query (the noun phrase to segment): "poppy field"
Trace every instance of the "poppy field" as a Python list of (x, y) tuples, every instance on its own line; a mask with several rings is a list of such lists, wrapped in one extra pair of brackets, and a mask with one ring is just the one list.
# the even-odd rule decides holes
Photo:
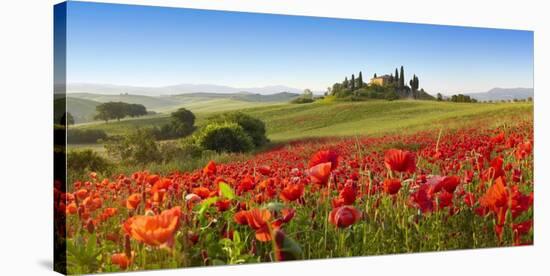
[(523, 120), (495, 127), (474, 124), (450, 130), (436, 129), (404, 134), (391, 134), (375, 136), (303, 139), (286, 143), (259, 153), (246, 160), (223, 163), (209, 162), (200, 170), (163, 174), (143, 170), (104, 178), (92, 171), (88, 177), (74, 182), (67, 193), (55, 192), (55, 210), (66, 217), (66, 235), (68, 272), (72, 274), (282, 261), (494, 247), (529, 245), (533, 243), (533, 120)]

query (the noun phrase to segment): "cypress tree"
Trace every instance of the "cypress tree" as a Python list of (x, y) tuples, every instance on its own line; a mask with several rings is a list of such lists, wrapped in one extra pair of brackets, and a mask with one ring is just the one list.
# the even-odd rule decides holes
[(351, 85), (351, 90), (354, 91), (355, 89), (355, 77), (353, 73), (352, 75), (351, 82), (350, 87)]
[(342, 84), (346, 90), (347, 89), (349, 88), (349, 82), (346, 76), (345, 79), (343, 83)]
[(357, 81), (357, 88), (359, 89), (363, 87), (363, 82), (362, 73), (360, 70), (359, 75)]
[(397, 84), (399, 82), (399, 78), (398, 69), (397, 68), (395, 69), (394, 82)]
[(401, 66), (400, 71), (399, 86), (400, 88), (404, 88), (405, 84), (404, 75), (404, 70), (403, 66)]

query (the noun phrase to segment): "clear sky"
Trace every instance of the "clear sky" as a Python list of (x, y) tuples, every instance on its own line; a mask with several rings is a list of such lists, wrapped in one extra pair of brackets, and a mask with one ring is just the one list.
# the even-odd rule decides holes
[(393, 73), (396, 67), (404, 65), (407, 83), (413, 73), (420, 77), (420, 86), (430, 93), (482, 92), (495, 87), (533, 87), (533, 32), (525, 31), (456, 27), (340, 19), (246, 13), (93, 3), (70, 2), (68, 6), (67, 57), (67, 82), (114, 84), (141, 86), (161, 86), (185, 83), (226, 85), (236, 87), (257, 87), (271, 85), (283, 85), (304, 89), (322, 90), (347, 76), (362, 71), (365, 81), (375, 73), (379, 75)]

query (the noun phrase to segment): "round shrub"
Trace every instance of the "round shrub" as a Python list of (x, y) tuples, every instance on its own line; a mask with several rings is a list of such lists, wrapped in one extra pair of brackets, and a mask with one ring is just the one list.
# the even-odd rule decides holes
[(266, 135), (266, 130), (264, 122), (258, 119), (246, 114), (239, 112), (232, 112), (221, 115), (216, 116), (209, 119), (209, 122), (214, 122), (221, 123), (226, 122), (235, 123), (242, 127), (243, 130), (250, 136), (255, 147), (261, 146), (265, 144), (269, 141)]
[(98, 140), (107, 138), (107, 135), (105, 131), (97, 129), (87, 129), (67, 128), (67, 142), (70, 144), (76, 144), (97, 143)]
[(217, 152), (246, 152), (251, 150), (255, 147), (252, 139), (239, 124), (235, 123), (223, 122), (225, 123), (211, 123), (205, 126), (197, 137), (197, 144), (206, 149), (213, 150)]

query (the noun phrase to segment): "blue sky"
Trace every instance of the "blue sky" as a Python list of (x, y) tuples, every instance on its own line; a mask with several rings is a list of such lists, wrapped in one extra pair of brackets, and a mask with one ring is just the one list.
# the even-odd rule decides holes
[(95, 3), (70, 2), (68, 6), (67, 55), (67, 82), (96, 83), (142, 86), (163, 86), (183, 83), (227, 85), (237, 87), (257, 87), (271, 85), (285, 85), (302, 89), (324, 90), (335, 82), (362, 70), (365, 80), (376, 74), (392, 73), (396, 67), (404, 65), (407, 81), (415, 74), (420, 77), (420, 85), (430, 93), (482, 92), (495, 87), (533, 87), (533, 33), (528, 31), (503, 30), (325, 18), (198, 10)]

